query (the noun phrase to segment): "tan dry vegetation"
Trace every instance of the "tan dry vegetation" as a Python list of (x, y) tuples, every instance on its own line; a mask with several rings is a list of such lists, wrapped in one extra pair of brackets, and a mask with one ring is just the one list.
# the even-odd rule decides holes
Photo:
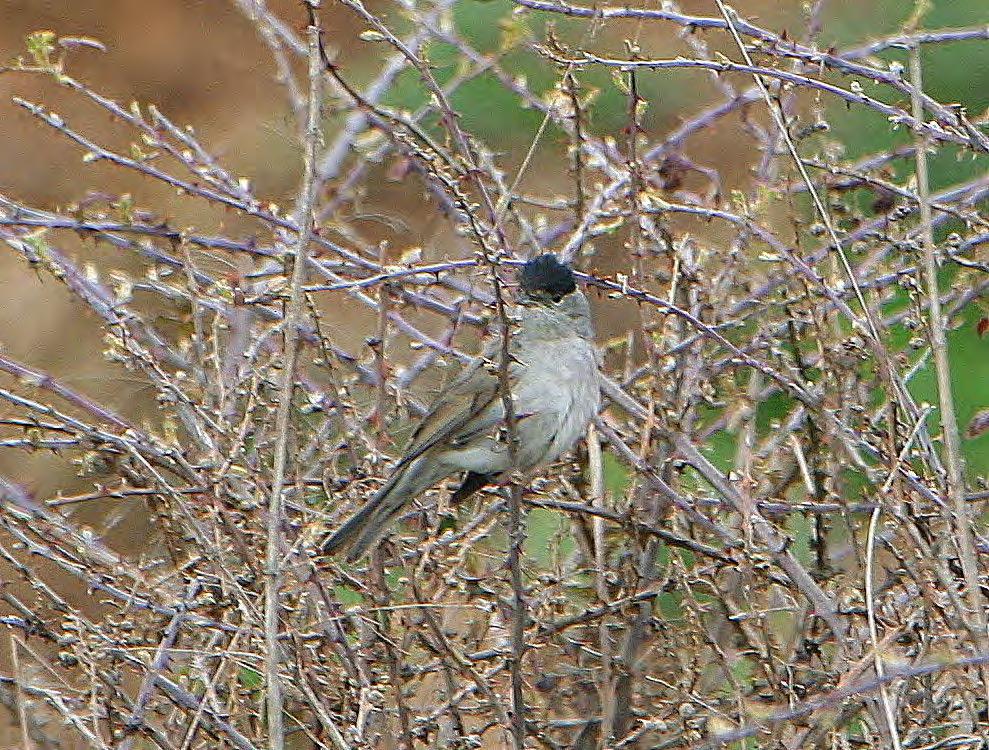
[[(0, 688), (12, 722), (4, 741), (33, 748), (534, 747), (538, 748), (975, 746), (985, 731), (987, 669), (981, 480), (963, 468), (945, 379), (931, 387), (947, 344), (934, 328), (926, 262), (938, 263), (945, 324), (974, 340), (985, 276), (986, 117), (910, 87), (899, 35), (932, 48), (987, 44), (985, 26), (913, 36), (907, 27), (828, 50), (847, 8), (747, 3), (726, 20), (716, 2), (609, 10), (600, 21), (565, 3), (328, 4), (317, 10), (325, 57), (310, 43), (304, 6), (246, 0), (229, 4), (92, 2), (55, 15), (49, 5), (9, 3), (0, 47), (22, 60), (0, 68), (0, 268), (5, 296), (0, 316), (0, 572), (8, 648)], [(451, 509), (447, 487), (426, 494), (370, 560), (352, 566), (314, 556), (315, 544), (379, 486), (412, 418), (498, 321), (494, 274), (510, 288), (518, 260), (549, 250), (574, 263), (594, 300), (609, 400), (588, 443), (529, 487), (490, 491)], [(770, 108), (778, 108), (826, 212), (819, 217)], [(937, 174), (928, 185), (913, 145), (923, 142)], [(523, 501), (526, 534), (509, 528), (514, 497)], [(754, 87), (746, 53), (765, 76), (768, 97)], [(882, 47), (872, 56), (853, 52), (868, 40)], [(73, 36), (101, 39), (102, 54)], [(851, 284), (831, 229), (856, 277)]]

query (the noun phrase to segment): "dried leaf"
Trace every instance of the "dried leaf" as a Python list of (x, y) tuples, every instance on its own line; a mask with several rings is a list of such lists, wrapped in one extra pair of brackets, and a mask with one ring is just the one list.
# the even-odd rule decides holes
[(976, 413), (969, 422), (966, 433), (968, 437), (977, 437), (985, 433), (989, 428), (989, 409), (983, 409)]

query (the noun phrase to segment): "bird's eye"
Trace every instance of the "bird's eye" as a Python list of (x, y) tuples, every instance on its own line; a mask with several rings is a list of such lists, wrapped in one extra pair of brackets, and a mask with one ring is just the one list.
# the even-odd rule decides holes
[(562, 295), (553, 295), (551, 300), (555, 303), (559, 303), (562, 299)]

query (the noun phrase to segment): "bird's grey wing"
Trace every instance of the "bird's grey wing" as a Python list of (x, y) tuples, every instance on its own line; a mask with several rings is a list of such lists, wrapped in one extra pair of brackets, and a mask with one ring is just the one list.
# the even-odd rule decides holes
[(453, 443), (479, 432), (486, 431), (500, 419), (500, 411), (490, 408), (498, 398), (499, 378), (483, 368), (483, 359), (475, 361), (437, 395), (426, 415), (415, 429), (399, 465), (403, 465), (413, 460), (435, 445), (443, 443)]
[(483, 360), (476, 360), (438, 394), (426, 415), (416, 428), (406, 452), (394, 468), (387, 482), (340, 528), (322, 544), (323, 553), (329, 554), (342, 547), (350, 547), (349, 560), (360, 558), (387, 529), (389, 523), (410, 499), (449, 473), (439, 462), (421, 456), (433, 446), (456, 442), (482, 430), (486, 431), (501, 417), (498, 409), (492, 407), (498, 392), (498, 379), (483, 369)]

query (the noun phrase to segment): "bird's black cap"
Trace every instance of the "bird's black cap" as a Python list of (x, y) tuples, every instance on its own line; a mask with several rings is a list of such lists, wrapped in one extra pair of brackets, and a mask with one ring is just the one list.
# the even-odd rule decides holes
[(560, 298), (569, 294), (576, 289), (575, 277), (570, 267), (566, 264), (560, 262), (554, 254), (542, 254), (529, 261), (523, 266), (521, 274), (521, 288), (528, 294), (541, 291), (555, 298)]

